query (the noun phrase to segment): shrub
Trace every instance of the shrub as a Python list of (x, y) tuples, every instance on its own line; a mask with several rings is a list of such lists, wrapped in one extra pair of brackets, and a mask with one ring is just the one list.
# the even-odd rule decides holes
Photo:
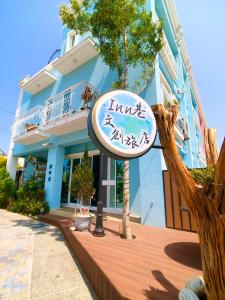
[(38, 181), (34, 179), (28, 179), (23, 185), (17, 192), (17, 198), (12, 204), (9, 209), (13, 211), (14, 212), (16, 212), (24, 214), (31, 216), (38, 216), (40, 213), (49, 211), (49, 207), (47, 202), (43, 199), (45, 195), (44, 190), (40, 189)]
[(7, 157), (5, 156), (0, 156), (0, 168), (5, 167), (6, 167), (7, 159)]
[(0, 168), (0, 208), (7, 208), (11, 201), (13, 201), (14, 198), (15, 200), (16, 192), (16, 187), (15, 183), (11, 177), (10, 176), (5, 167), (1, 167), (3, 168)]
[(205, 168), (193, 169), (190, 170), (190, 171), (193, 178), (196, 182), (203, 184), (203, 185), (212, 183), (214, 178), (215, 172), (215, 167), (213, 166), (209, 166)]
[(87, 149), (84, 153), (83, 159), (81, 164), (76, 166), (73, 174), (71, 186), (70, 191), (74, 198), (79, 198), (83, 206), (88, 206), (90, 202), (90, 200), (94, 193), (93, 180), (94, 180), (92, 171), (89, 165), (88, 154), (88, 153)]

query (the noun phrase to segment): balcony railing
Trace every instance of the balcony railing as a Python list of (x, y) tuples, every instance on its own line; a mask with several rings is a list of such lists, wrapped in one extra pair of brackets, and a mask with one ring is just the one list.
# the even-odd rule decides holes
[(14, 138), (16, 139), (20, 137), (18, 136), (25, 135), (35, 129), (38, 129), (40, 126), (42, 122), (43, 113), (44, 107), (40, 106), (37, 106), (33, 108), (19, 116), (15, 121), (15, 133)]
[(193, 114), (194, 118), (195, 128), (198, 129), (200, 128), (200, 124), (199, 117), (198, 113), (193, 109)]
[[(69, 88), (61, 93), (56, 95), (52, 97), (47, 100), (45, 106), (37, 106), (18, 117), (15, 121), (15, 133), (14, 137), (19, 143), (19, 140), (25, 137), (33, 134), (37, 134), (37, 128), (44, 136), (44, 133), (50, 134), (55, 130), (48, 131), (49, 127), (53, 128), (61, 124), (60, 120), (64, 123), (69, 120), (76, 119), (77, 114), (88, 109), (92, 107), (93, 103), (97, 97), (99, 93), (94, 87), (85, 81), (82, 81), (77, 84)], [(30, 141), (25, 141), (28, 143)]]
[[(83, 81), (74, 86), (59, 94), (55, 96), (48, 99), (44, 108), (43, 113), (42, 125), (44, 126), (54, 122), (67, 116), (72, 115), (79, 111), (87, 108), (91, 108), (93, 102), (97, 97), (98, 93), (96, 89), (92, 86)], [(86, 92), (86, 105), (84, 99), (85, 97)]]
[(161, 49), (160, 54), (170, 74), (174, 80), (177, 80), (177, 63), (175, 59), (174, 55), (172, 51), (167, 38), (164, 32), (163, 37), (163, 41), (164, 47)]
[(181, 132), (183, 134), (185, 130), (185, 122), (183, 118), (178, 117), (176, 120), (176, 125), (177, 127)]

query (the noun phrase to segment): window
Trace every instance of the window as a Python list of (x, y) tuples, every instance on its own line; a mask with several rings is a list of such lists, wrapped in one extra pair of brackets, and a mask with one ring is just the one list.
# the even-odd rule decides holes
[(66, 52), (70, 50), (72, 48), (77, 45), (77, 37), (74, 31), (70, 31), (67, 36), (67, 41)]

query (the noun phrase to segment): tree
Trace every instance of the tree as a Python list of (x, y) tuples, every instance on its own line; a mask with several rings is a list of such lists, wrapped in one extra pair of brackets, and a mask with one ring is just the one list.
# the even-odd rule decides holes
[[(129, 72), (129, 67), (134, 67), (141, 66), (142, 70), (141, 74), (138, 79), (134, 83), (134, 88), (143, 85), (139, 90), (140, 93), (148, 84), (153, 74), (155, 58), (162, 45), (162, 22), (153, 22), (152, 13), (146, 10), (146, 0), (85, 0), (81, 5), (75, 0), (70, 0), (70, 6), (62, 5), (60, 8), (60, 15), (63, 23), (73, 30), (78, 34), (83, 34), (89, 31), (95, 40), (101, 56), (106, 64), (112, 70), (116, 70), (118, 75), (118, 80), (112, 84), (114, 88), (123, 89), (133, 89), (128, 80)], [(132, 239), (129, 223), (129, 161), (124, 161), (123, 177), (124, 181), (123, 194), (123, 234), (125, 238)]]
[(0, 168), (5, 167), (6, 167), (7, 159), (7, 157), (5, 156), (0, 155)]
[(15, 196), (16, 190), (16, 186), (14, 181), (10, 176), (5, 167), (5, 166), (1, 167), (0, 168), (0, 208), (7, 208), (10, 203)]
[(83, 158), (81, 164), (77, 165), (75, 168), (72, 179), (71, 188), (71, 192), (74, 198), (79, 199), (80, 199), (82, 204), (86, 206), (90, 205), (90, 200), (94, 193), (94, 189), (93, 184), (94, 179), (92, 171), (89, 165), (88, 153), (87, 148), (84, 153)]
[(160, 141), (163, 148), (163, 152), (167, 167), (170, 174), (186, 201), (188, 207), (194, 217), (198, 227), (198, 233), (201, 251), (202, 265), (205, 284), (207, 296), (207, 300), (225, 300), (225, 138), (222, 146), (219, 157), (213, 172), (210, 176), (206, 176), (205, 180), (199, 180), (197, 176), (195, 181), (191, 172), (185, 166), (178, 152), (175, 141), (174, 132), (174, 126), (178, 110), (178, 106), (173, 106), (168, 112), (163, 105), (158, 104), (152, 107), (155, 114), (159, 135)]

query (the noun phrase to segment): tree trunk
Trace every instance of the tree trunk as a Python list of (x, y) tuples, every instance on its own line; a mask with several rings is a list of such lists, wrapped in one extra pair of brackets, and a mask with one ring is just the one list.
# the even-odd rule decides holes
[(163, 152), (167, 167), (170, 174), (177, 186), (179, 191), (183, 196), (189, 209), (192, 213), (198, 226), (198, 232), (201, 251), (203, 274), (206, 288), (207, 300), (225, 300), (225, 140), (224, 140), (218, 160), (216, 164), (214, 180), (210, 183), (202, 184), (195, 182), (190, 173), (185, 166), (178, 152), (175, 141), (174, 132), (174, 126), (178, 110), (177, 106), (172, 107), (170, 111), (166, 111), (163, 105), (158, 104), (153, 106), (152, 108), (155, 115), (161, 144), (163, 148)]
[(127, 239), (132, 239), (132, 235), (131, 232), (129, 219), (130, 209), (129, 205), (130, 203), (129, 198), (130, 200), (129, 185), (129, 161), (124, 161), (123, 174), (123, 209), (122, 213), (123, 221), (123, 236)]
[(202, 219), (199, 225), (198, 232), (201, 250), (202, 265), (204, 277), (205, 284), (207, 293), (207, 300), (225, 300), (225, 246), (224, 225), (221, 221), (219, 215), (215, 216), (215, 212), (211, 212), (210, 217), (206, 215)]
[(206, 128), (204, 131), (205, 148), (206, 152), (206, 156), (207, 164), (208, 166), (212, 165), (216, 165), (216, 163), (218, 159), (218, 155), (217, 140), (216, 133), (217, 135), (217, 130), (214, 128)]
[[(130, 225), (130, 216), (129, 218), (130, 211), (130, 201), (129, 180), (129, 161), (127, 160), (128, 161), (124, 161), (123, 172), (123, 201), (122, 222), (123, 234), (124, 238), (128, 239), (132, 239), (132, 237)], [(123, 38), (125, 54), (124, 61), (124, 70), (123, 79), (121, 83), (121, 88), (125, 90), (128, 88), (128, 67), (127, 46), (127, 37), (125, 33), (124, 32)]]

